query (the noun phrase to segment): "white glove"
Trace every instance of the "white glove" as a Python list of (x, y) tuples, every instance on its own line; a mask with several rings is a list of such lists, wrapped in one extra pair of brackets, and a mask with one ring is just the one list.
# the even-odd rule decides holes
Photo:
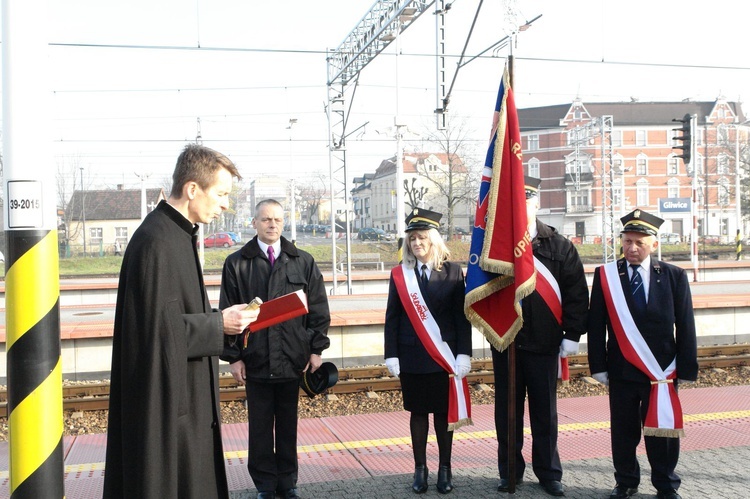
[(601, 384), (605, 386), (609, 386), (609, 381), (608, 372), (604, 371), (606, 372), (592, 373), (592, 377)]
[(569, 356), (578, 354), (579, 350), (579, 344), (578, 342), (566, 339), (563, 339), (560, 346), (560, 358), (566, 358)]
[(400, 373), (400, 365), (398, 357), (392, 357), (385, 359), (385, 363), (387, 368), (391, 375), (395, 377), (399, 377)]
[(471, 360), (469, 356), (464, 354), (458, 354), (456, 358), (455, 373), (456, 376), (459, 380), (464, 378), (471, 370)]

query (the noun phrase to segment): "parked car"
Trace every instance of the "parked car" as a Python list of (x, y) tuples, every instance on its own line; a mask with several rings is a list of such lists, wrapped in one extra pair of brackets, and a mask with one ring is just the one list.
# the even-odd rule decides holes
[(660, 242), (663, 244), (678, 244), (681, 242), (681, 238), (679, 234), (675, 233), (660, 233)]
[(703, 244), (716, 245), (720, 244), (721, 242), (721, 237), (717, 235), (705, 235), (699, 237), (699, 243)]
[(237, 244), (241, 243), (241, 234), (239, 233), (229, 231), (225, 232), (231, 237), (235, 244)]
[(208, 235), (204, 240), (204, 247), (208, 248), (217, 247), (222, 247), (227, 248), (236, 245), (234, 241), (228, 233), (224, 232)]
[(383, 229), (377, 228), (364, 228), (359, 231), (358, 235), (358, 239), (363, 241), (366, 240), (393, 240), (393, 235), (386, 233)]

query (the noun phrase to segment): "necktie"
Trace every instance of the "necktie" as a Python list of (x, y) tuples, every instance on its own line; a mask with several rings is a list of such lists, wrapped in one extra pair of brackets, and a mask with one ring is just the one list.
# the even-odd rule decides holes
[(427, 268), (426, 264), (422, 264), (421, 269), (421, 280), (423, 285), (427, 287), (428, 281), (428, 277), (426, 273)]
[(633, 271), (633, 275), (630, 281), (631, 290), (633, 297), (633, 301), (636, 308), (637, 312), (641, 313), (645, 312), (647, 304), (643, 282), (638, 269), (640, 265), (631, 264), (630, 266)]
[(267, 253), (268, 253), (268, 257), (271, 267), (273, 267), (275, 262), (275, 259), (274, 250), (272, 246), (268, 246)]

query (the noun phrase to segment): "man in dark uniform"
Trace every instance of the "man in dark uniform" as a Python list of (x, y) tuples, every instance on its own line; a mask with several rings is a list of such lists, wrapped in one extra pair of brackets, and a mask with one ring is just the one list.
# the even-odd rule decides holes
[(311, 255), (297, 248), (280, 234), (284, 225), (284, 209), (276, 200), (268, 199), (258, 203), (252, 223), (258, 234), (238, 251), (228, 256), (223, 269), (219, 305), (222, 309), (238, 303), (246, 303), (256, 297), (266, 301), (300, 290), (307, 295), (308, 313), (250, 334), (245, 345), (235, 336), (226, 336), (224, 353), (221, 358), (229, 362), (232, 375), (240, 385), (246, 385), (248, 405), (249, 439), (248, 470), (258, 491), (257, 499), (273, 499), (277, 494), (286, 499), (298, 498), (297, 481), (298, 475), (297, 436), (299, 389), (300, 376), (305, 371), (315, 372), (322, 364), (321, 353), (331, 345), (327, 333), (330, 322), (329, 307), (322, 274)]
[[(558, 422), (556, 390), (560, 357), (577, 354), (580, 335), (585, 334), (588, 305), (588, 290), (582, 263), (573, 244), (554, 229), (536, 219), (539, 202), (538, 188), (542, 180), (525, 176), (528, 221), (537, 271), (537, 287), (533, 293), (522, 300), (523, 326), (514, 340), (516, 351), (516, 484), (522, 481), (525, 465), (522, 454), (524, 399), (528, 393), (532, 440), (532, 468), (544, 490), (552, 496), (563, 496), (562, 469), (557, 446)], [(498, 442), (498, 462), (500, 477), (499, 491), (509, 491), (508, 420), (508, 351), (500, 352), (492, 348), (496, 395), (495, 418)]]
[(648, 460), (651, 466), (651, 479), (659, 499), (679, 499), (677, 491), (681, 482), (675, 471), (679, 455), (679, 438), (682, 434), (682, 414), (676, 394), (678, 382), (695, 381), (698, 373), (696, 334), (691, 296), (686, 272), (682, 269), (650, 257), (658, 246), (657, 232), (664, 220), (642, 210), (637, 209), (621, 219), (623, 225), (622, 240), (624, 258), (596, 269), (592, 291), (588, 328), (589, 338), (588, 349), (589, 365), (593, 377), (609, 387), (612, 450), (616, 485), (609, 498), (626, 498), (636, 493), (640, 480), (640, 470), (636, 452), (643, 431)]
[(229, 207), (228, 200), (234, 178), (240, 178), (235, 165), (223, 155), (206, 147), (189, 144), (178, 158), (169, 199), (160, 203), (144, 220), (127, 246), (121, 268), (115, 313), (106, 455), (106, 469), (103, 494), (104, 498), (226, 498), (229, 494), (225, 470), (220, 428), (218, 355), (222, 352), (224, 335), (238, 335), (257, 315), (258, 311), (245, 311), (245, 303), (220, 311), (211, 309), (196, 248), (198, 223), (209, 223)]

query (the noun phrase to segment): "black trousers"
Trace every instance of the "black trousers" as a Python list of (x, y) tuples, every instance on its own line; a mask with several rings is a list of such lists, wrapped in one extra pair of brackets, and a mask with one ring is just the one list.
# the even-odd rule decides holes
[[(636, 450), (641, 438), (642, 428), (648, 407), (651, 388), (649, 383), (645, 383), (615, 380), (610, 380), (609, 395), (611, 426), (611, 443), (616, 482), (627, 487), (637, 487), (640, 482), (640, 469), (636, 454)], [(656, 490), (678, 489), (681, 482), (680, 477), (674, 472), (679, 458), (680, 438), (643, 436), (648, 459), (651, 467), (651, 481)]]
[(248, 467), (249, 473), (257, 490), (264, 492), (284, 491), (296, 486), (298, 476), (297, 435), (299, 384), (298, 380), (275, 382), (260, 382), (248, 379), (246, 386), (248, 405), (249, 434)]
[[(516, 348), (516, 478), (522, 478), (526, 464), (522, 455), (523, 439), (524, 401), (528, 393), (529, 415), (532, 437), (532, 469), (539, 480), (551, 480), (562, 481), (562, 468), (557, 445), (558, 433), (557, 394), (558, 354), (537, 354)], [(498, 444), (498, 465), (500, 477), (508, 480), (508, 349), (501, 353), (492, 347), (493, 365), (495, 380), (495, 421)]]

